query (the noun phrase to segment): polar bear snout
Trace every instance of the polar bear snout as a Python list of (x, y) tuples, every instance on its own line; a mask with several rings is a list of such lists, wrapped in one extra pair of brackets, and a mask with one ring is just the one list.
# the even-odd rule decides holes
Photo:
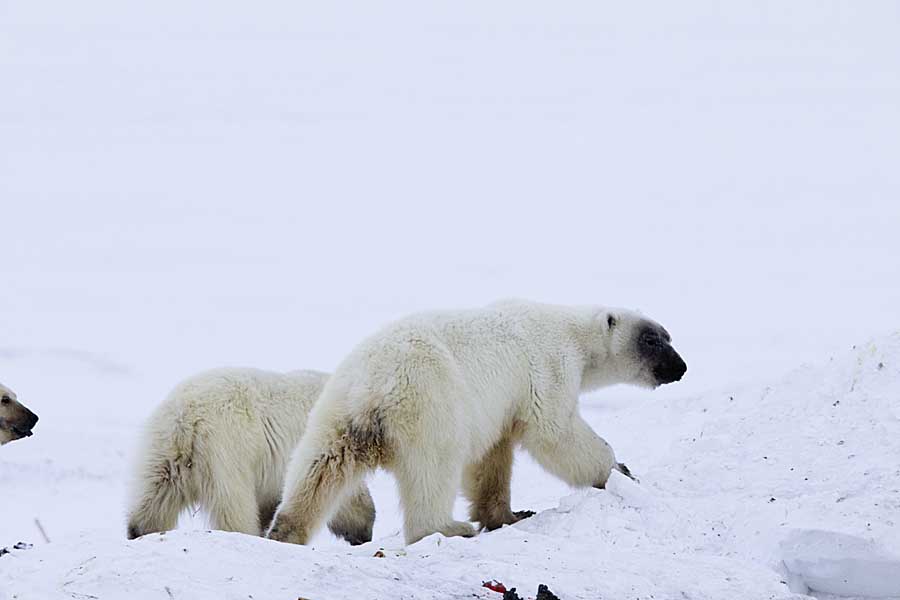
[(671, 344), (671, 337), (665, 329), (654, 323), (647, 323), (640, 330), (636, 340), (637, 351), (648, 370), (651, 372), (657, 386), (672, 383), (680, 380), (687, 371), (687, 365)]
[(679, 381), (683, 377), (687, 370), (687, 365), (677, 352), (669, 346), (667, 353), (669, 356), (656, 364), (651, 371), (659, 385), (667, 384)]
[(13, 441), (33, 435), (32, 430), (38, 420), (38, 416), (26, 407), (8, 395), (4, 394), (0, 400), (0, 445), (12, 441)]

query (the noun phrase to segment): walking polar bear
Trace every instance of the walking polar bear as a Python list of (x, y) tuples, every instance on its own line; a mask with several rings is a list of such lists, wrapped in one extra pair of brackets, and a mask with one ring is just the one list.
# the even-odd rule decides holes
[[(307, 416), (327, 380), (327, 374), (313, 371), (299, 371), (283, 374), (252, 369), (232, 368), (205, 372), (188, 379), (177, 386), (151, 416), (146, 426), (132, 489), (126, 536), (131, 539), (148, 533), (173, 529), (182, 510), (190, 506), (198, 506), (207, 510), (215, 529), (261, 535), (270, 522), (281, 497), (284, 475), (290, 454), (306, 428)], [(371, 541), (375, 510), (367, 486), (358, 479), (329, 526), (329, 530), (353, 544)]]
[(514, 446), (521, 445), (547, 470), (572, 485), (603, 487), (613, 469), (628, 472), (616, 459), (611, 447), (588, 426), (577, 411), (578, 394), (618, 382), (654, 387), (679, 380), (688, 368), (670, 344), (671, 337), (660, 325), (633, 312), (597, 307), (568, 307), (513, 301), (478, 310), (423, 313), (391, 324), (356, 347), (328, 381), (310, 416), (307, 432), (293, 454), (286, 476), (285, 493), (268, 534), (271, 539), (306, 544), (338, 501), (358, 485), (365, 473), (381, 465), (398, 478), (407, 544), (438, 531), (447, 536), (472, 536), (476, 532), (470, 524), (453, 520), (452, 507), (461, 479), (472, 519), (488, 530), (516, 522), (530, 513), (513, 513), (510, 506), (510, 482)]

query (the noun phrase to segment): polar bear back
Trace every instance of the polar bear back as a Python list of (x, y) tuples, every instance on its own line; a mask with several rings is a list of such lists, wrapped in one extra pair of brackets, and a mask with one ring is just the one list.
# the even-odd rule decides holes
[[(530, 303), (510, 302), (495, 306), (472, 310), (424, 312), (407, 317), (388, 325), (362, 342), (340, 365), (321, 396), (328, 402), (317, 404), (310, 419), (311, 431), (327, 431), (341, 422), (363, 423), (373, 414), (381, 415), (388, 429), (404, 429), (430, 415), (444, 427), (457, 431), (459, 445), (471, 456), (482, 455), (513, 422), (530, 420), (536, 400), (553, 397), (554, 404), (545, 410), (571, 410), (559, 406), (556, 399), (577, 394), (585, 358), (582, 348), (572, 340), (572, 332), (588, 329), (595, 309), (561, 308)], [(419, 432), (426, 440), (432, 432)]]
[(308, 414), (328, 378), (327, 374), (315, 371), (297, 371), (281, 373), (249, 368), (225, 368), (207, 371), (193, 376), (177, 385), (152, 416), (147, 426), (147, 440), (158, 452), (173, 453), (221, 462), (228, 455), (232, 456), (225, 464), (238, 461), (254, 471), (258, 492), (280, 489), (286, 464), (292, 450), (305, 431)]

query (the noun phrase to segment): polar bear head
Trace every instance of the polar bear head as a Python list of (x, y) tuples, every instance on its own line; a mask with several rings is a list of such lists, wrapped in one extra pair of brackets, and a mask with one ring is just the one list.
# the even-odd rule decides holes
[(0, 445), (25, 437), (32, 436), (32, 430), (38, 419), (37, 415), (18, 402), (15, 393), (0, 383)]
[(612, 383), (625, 383), (654, 388), (662, 385), (679, 381), (687, 371), (687, 365), (672, 345), (671, 337), (664, 327), (636, 312), (622, 309), (609, 309), (601, 312), (599, 316), (602, 342), (605, 366), (599, 370), (607, 373), (608, 380)]

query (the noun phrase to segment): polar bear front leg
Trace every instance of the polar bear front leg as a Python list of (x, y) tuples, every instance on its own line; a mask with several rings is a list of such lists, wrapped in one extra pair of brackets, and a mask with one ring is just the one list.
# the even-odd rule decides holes
[(513, 443), (508, 435), (502, 438), (477, 462), (467, 465), (463, 475), (464, 492), (470, 503), (470, 519), (479, 523), (482, 528), (491, 531), (534, 515), (533, 511), (511, 511), (510, 488), (513, 460)]
[(620, 470), (613, 451), (607, 442), (593, 431), (580, 415), (576, 412), (568, 422), (559, 424), (555, 428), (533, 424), (528, 428), (523, 439), (523, 445), (541, 466), (572, 486), (604, 488), (612, 470)]

